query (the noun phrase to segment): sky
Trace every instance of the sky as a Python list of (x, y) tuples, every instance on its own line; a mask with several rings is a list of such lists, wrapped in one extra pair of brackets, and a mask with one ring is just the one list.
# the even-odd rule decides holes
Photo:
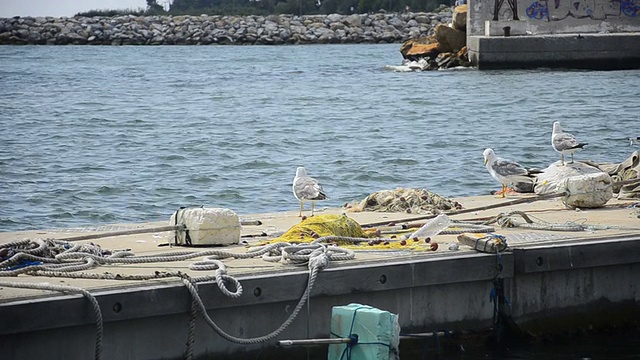
[(6, 18), (16, 16), (50, 16), (59, 17), (66, 16), (70, 17), (79, 12), (84, 12), (90, 10), (136, 9), (141, 8), (146, 8), (146, 0), (0, 0), (0, 17)]

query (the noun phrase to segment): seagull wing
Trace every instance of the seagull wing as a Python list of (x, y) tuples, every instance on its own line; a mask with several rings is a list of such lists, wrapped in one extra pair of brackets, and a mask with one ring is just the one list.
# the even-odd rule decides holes
[(556, 134), (553, 138), (553, 147), (558, 151), (569, 150), (580, 146), (581, 145), (577, 140), (573, 134), (567, 133)]
[(491, 165), (492, 169), (497, 174), (504, 177), (519, 176), (524, 176), (528, 175), (528, 171), (516, 162), (509, 160), (501, 158), (497, 158)]
[(310, 177), (298, 177), (293, 185), (294, 189), (294, 193), (298, 199), (305, 200), (322, 200), (326, 199), (326, 195), (324, 193), (321, 185), (314, 179)]

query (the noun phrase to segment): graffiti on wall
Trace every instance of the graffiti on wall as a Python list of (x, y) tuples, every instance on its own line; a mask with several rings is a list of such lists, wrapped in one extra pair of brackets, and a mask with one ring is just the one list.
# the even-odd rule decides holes
[(507, 0), (508, 5), (505, 10), (507, 11), (502, 11), (504, 2), (504, 0), (495, 0), (493, 15), (493, 21), (497, 21), (501, 18), (505, 18), (515, 20), (519, 20), (517, 8), (517, 0)]
[(530, 4), (526, 9), (526, 16), (532, 19), (552, 21), (562, 20), (570, 17), (579, 19), (584, 18), (599, 20), (603, 20), (611, 16), (617, 16), (640, 17), (640, 5), (635, 2), (639, 0), (537, 0)]

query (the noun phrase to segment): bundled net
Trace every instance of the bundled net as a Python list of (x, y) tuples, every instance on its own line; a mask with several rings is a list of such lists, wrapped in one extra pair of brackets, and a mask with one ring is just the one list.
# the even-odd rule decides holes
[(612, 176), (612, 180), (615, 182), (629, 181), (634, 179), (638, 180), (625, 185), (614, 187), (614, 193), (617, 189), (619, 199), (640, 199), (640, 166), (636, 166), (635, 168), (630, 168), (622, 170), (615, 175)]
[(347, 210), (355, 212), (367, 211), (382, 212), (400, 212), (416, 214), (436, 214), (445, 211), (458, 209), (462, 208), (461, 204), (455, 201), (446, 198), (425, 189), (409, 188), (398, 188), (394, 190), (383, 190), (371, 194), (361, 201), (344, 205)]
[(318, 239), (329, 236), (343, 239), (331, 239), (330, 243), (344, 248), (356, 250), (395, 250), (418, 251), (434, 251), (438, 249), (438, 244), (434, 243), (429, 239), (407, 238), (408, 235), (414, 232), (416, 228), (399, 230), (396, 234), (382, 234), (375, 228), (368, 228), (364, 229), (353, 219), (344, 214), (340, 215), (332, 214), (324, 214), (302, 219), (300, 223), (294, 225), (279, 237), (260, 243), (260, 246), (268, 244), (283, 242), (292, 243), (311, 243)]
[[(614, 185), (612, 191), (618, 194), (618, 199), (636, 199), (640, 198), (640, 154), (638, 151), (634, 151), (626, 160), (618, 164), (612, 163), (598, 163), (591, 161), (581, 161), (587, 164), (595, 167), (609, 174), (614, 183), (625, 181), (629, 183), (622, 185)], [(633, 179), (637, 179), (637, 181), (633, 181)]]
[(293, 226), (282, 235), (269, 241), (270, 243), (277, 242), (311, 242), (321, 237), (328, 236), (336, 236), (356, 238), (362, 238), (366, 236), (360, 225), (354, 220), (345, 215), (327, 214), (317, 215), (304, 219), (299, 223)]

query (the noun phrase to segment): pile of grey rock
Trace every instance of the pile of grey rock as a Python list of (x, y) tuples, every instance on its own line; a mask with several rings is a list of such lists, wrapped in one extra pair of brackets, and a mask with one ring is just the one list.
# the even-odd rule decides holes
[(185, 16), (136, 16), (100, 17), (26, 17), (0, 18), (0, 44), (48, 44), (62, 45), (71, 44), (110, 45), (198, 45), (221, 44), (294, 44), (337, 43), (395, 43), (431, 34), (436, 25), (451, 23), (451, 12), (446, 10), (438, 13), (384, 13), (341, 15), (337, 14), (300, 16), (290, 15), (248, 16), (219, 16), (215, 15)]

